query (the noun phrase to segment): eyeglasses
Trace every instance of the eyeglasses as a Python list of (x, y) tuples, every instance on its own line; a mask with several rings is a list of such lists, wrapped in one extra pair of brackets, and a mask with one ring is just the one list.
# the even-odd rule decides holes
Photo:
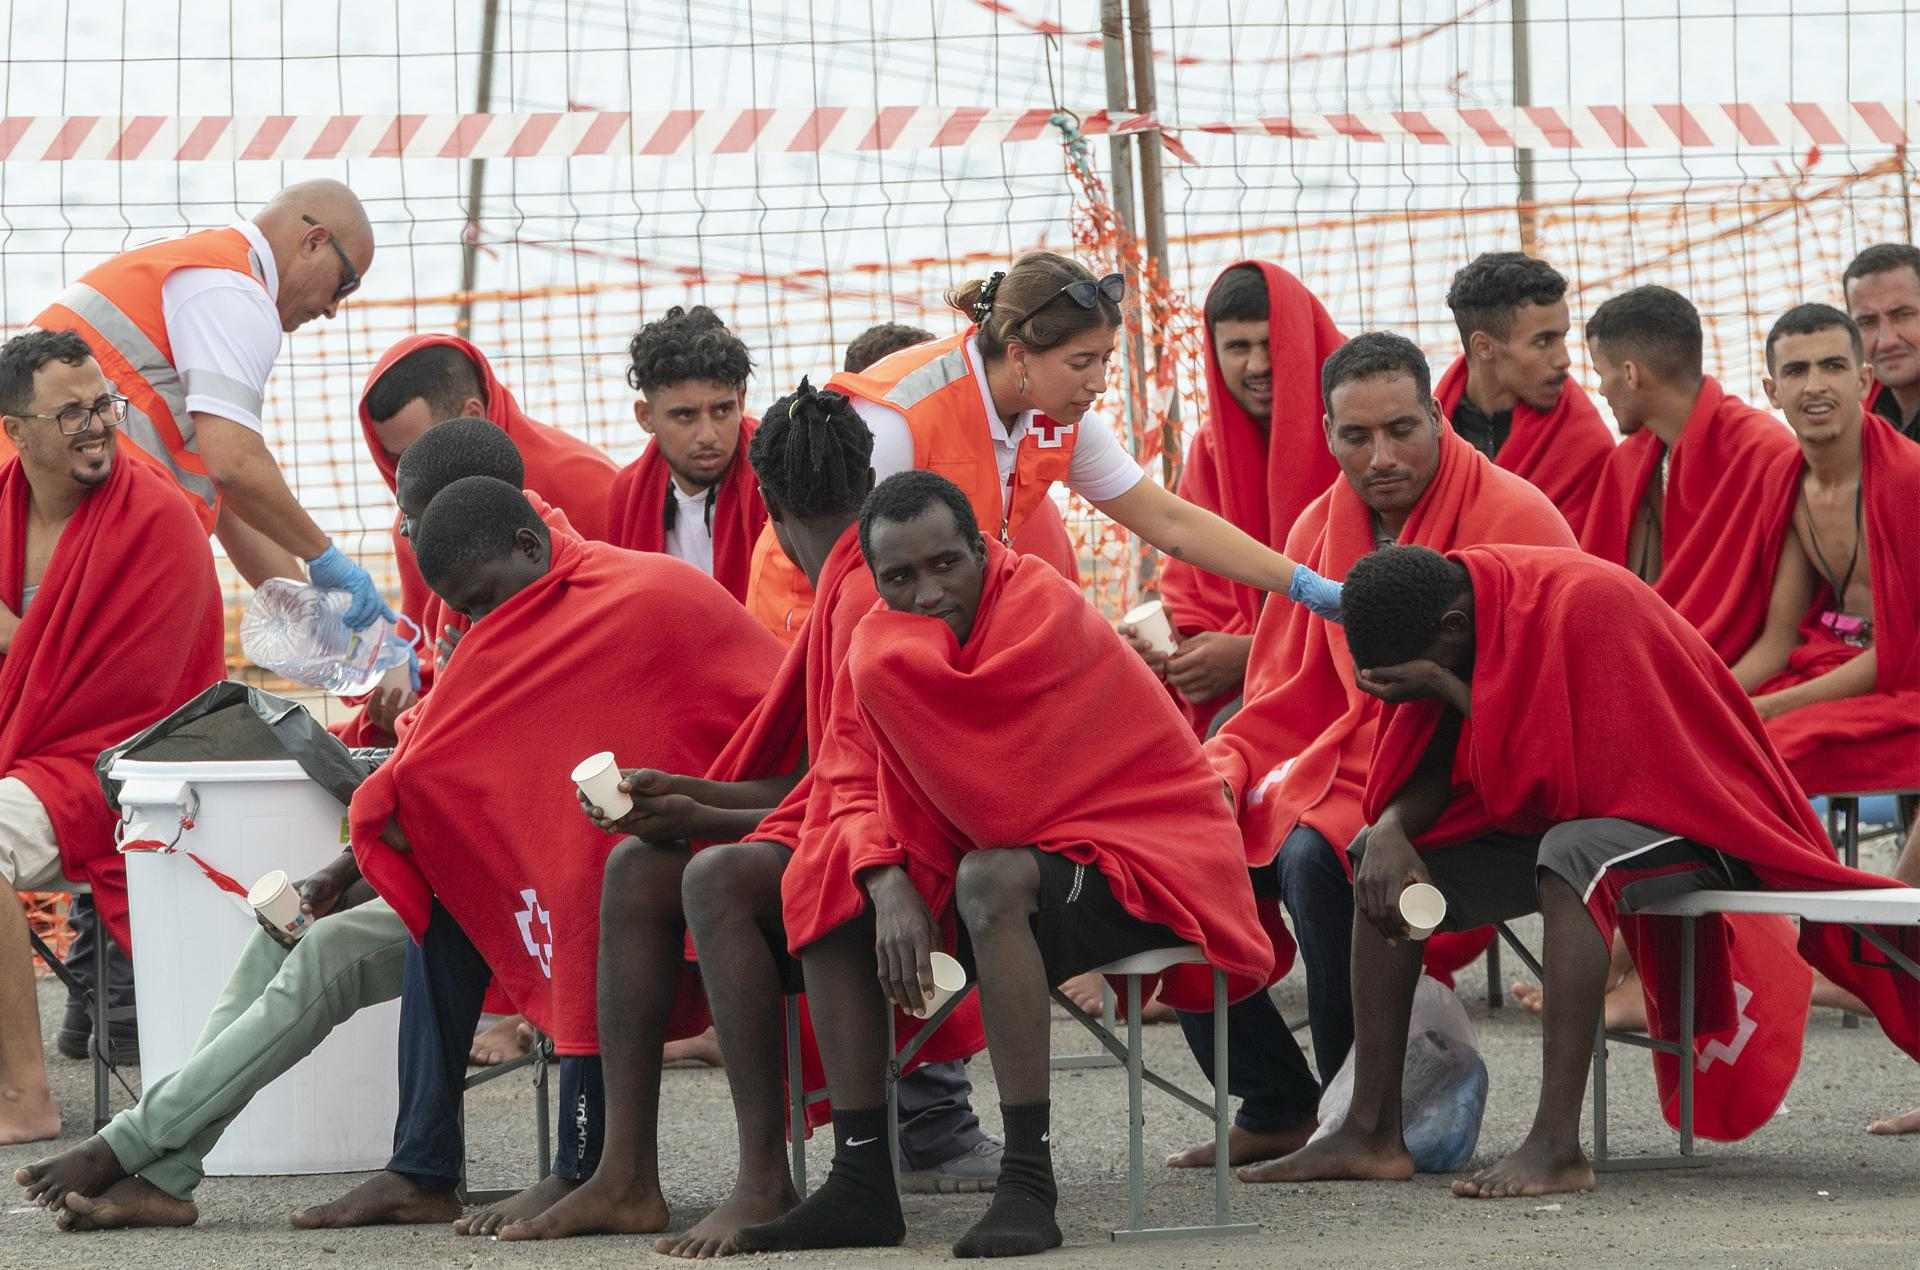
[(90, 430), (94, 419), (98, 416), (108, 429), (119, 426), (128, 417), (129, 403), (127, 397), (116, 395), (101, 396), (91, 407), (73, 403), (52, 414), (22, 413), (13, 417), (29, 419), (49, 419), (57, 423), (62, 434), (68, 436), (82, 435)]
[(303, 214), (301, 218), (308, 225), (325, 230), (328, 235), (327, 242), (338, 258), (341, 268), (341, 280), (333, 296), (333, 303), (338, 303), (357, 290), (361, 283), (361, 277), (331, 231), (308, 215)]
[(1125, 298), (1125, 279), (1121, 273), (1113, 273), (1097, 280), (1083, 279), (1065, 285), (1009, 324), (1009, 329), (1019, 326), (1064, 294), (1084, 309), (1093, 310), (1103, 297), (1117, 307)]

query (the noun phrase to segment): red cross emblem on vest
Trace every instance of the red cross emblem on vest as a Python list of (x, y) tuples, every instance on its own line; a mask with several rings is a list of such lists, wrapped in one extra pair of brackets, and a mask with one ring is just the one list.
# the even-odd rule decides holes
[(1036, 435), (1036, 447), (1041, 448), (1061, 448), (1063, 436), (1073, 432), (1076, 425), (1068, 423), (1060, 423), (1047, 417), (1036, 415), (1031, 425), (1031, 431)]

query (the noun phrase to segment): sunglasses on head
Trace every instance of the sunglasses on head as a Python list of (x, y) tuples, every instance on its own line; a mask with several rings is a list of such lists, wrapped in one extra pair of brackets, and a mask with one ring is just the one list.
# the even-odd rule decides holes
[(1046, 300), (1030, 309), (1012, 322), (1010, 326), (1017, 327), (1062, 296), (1068, 296), (1083, 309), (1094, 310), (1102, 297), (1117, 306), (1125, 299), (1125, 279), (1121, 273), (1113, 273), (1097, 280), (1083, 279), (1065, 285), (1049, 296)]

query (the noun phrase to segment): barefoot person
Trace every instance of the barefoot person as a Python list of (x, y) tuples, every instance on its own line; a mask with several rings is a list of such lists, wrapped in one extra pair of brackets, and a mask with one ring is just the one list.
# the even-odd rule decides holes
[(1906, 243), (1884, 243), (1865, 248), (1849, 264), (1841, 277), (1845, 306), (1862, 333), (1873, 380), (1868, 399), (1869, 407), (1909, 440), (1920, 442), (1920, 249)]
[[(877, 486), (862, 512), (861, 545), (883, 603), (855, 628), (826, 753), (814, 771), (838, 805), (825, 833), (803, 839), (782, 882), (788, 944), (800, 956), (833, 1104), (836, 1151), (826, 1183), (785, 1216), (740, 1231), (734, 1245), (745, 1252), (898, 1245), (905, 1228), (888, 1156), (883, 1091), (888, 1005), (916, 1009), (932, 986), (929, 953), (960, 925), (959, 953), (977, 978), (1008, 1143), (989, 1211), (954, 1246), (957, 1257), (1037, 1254), (1060, 1243), (1050, 1148), (1047, 985), (1149, 948), (1196, 943), (1244, 996), (1266, 985), (1273, 951), (1256, 918), (1233, 823), (1189, 727), (1155, 678), (1086, 601), (1044, 566), (983, 538), (964, 493), (936, 473), (907, 472)], [(1008, 789), (1007, 737), (1026, 755), (1076, 757)], [(1202, 974), (1169, 976), (1168, 998), (1188, 1008), (1211, 997)], [(878, 757), (876, 789), (855, 786), (869, 752)]]
[[(415, 951), (404, 922), (363, 883), (350, 849), (300, 883), (303, 908), (314, 924), (291, 946), (263, 929), (247, 943), (188, 1060), (176, 1071), (146, 1083), (139, 1101), (78, 1146), (20, 1170), (15, 1177), (32, 1201), (50, 1208), (62, 1230), (189, 1224), (198, 1219), (194, 1197), (204, 1175), (204, 1158), (256, 1093), (314, 1050), (333, 1029), (357, 1011), (399, 997)], [(439, 424), (401, 457), (395, 479), (402, 524), (409, 531), (437, 490), (465, 475), (487, 475), (517, 485), (523, 478), (522, 456), (504, 432), (485, 420), (469, 419)], [(385, 1171), (357, 1195), (353, 1224), (451, 1221), (461, 1213), (453, 1188), (462, 1164), (458, 1136), (430, 1135), (427, 1148), (409, 1141), (414, 1120), (405, 1119), (396, 1139), (396, 1162), (412, 1161), (439, 1180), (430, 1184)], [(418, 1000), (402, 1005), (401, 1035), (418, 1030)], [(446, 1147), (446, 1163), (420, 1165), (436, 1142)], [(301, 1213), (294, 1224), (316, 1224)]]
[(1435, 394), (1456, 433), (1500, 467), (1521, 476), (1552, 499), (1576, 534), (1582, 529), (1601, 471), (1615, 447), (1613, 436), (1583, 389), (1569, 374), (1570, 358), (1566, 344), (1570, 321), (1565, 278), (1545, 262), (1517, 252), (1484, 253), (1455, 274), (1447, 295), (1464, 351), (1437, 383)]
[[(1184, 457), (1179, 497), (1215, 513), (1262, 542), (1281, 547), (1297, 517), (1340, 473), (1323, 443), (1319, 424), (1324, 414), (1319, 387), (1322, 363), (1345, 339), (1316, 296), (1289, 272), (1265, 261), (1244, 261), (1229, 267), (1214, 282), (1205, 300), (1209, 413)], [(1208, 736), (1242, 694), (1254, 632), (1267, 594), (1171, 558), (1163, 570), (1160, 593), (1181, 642), (1169, 658), (1122, 630), (1123, 636), (1169, 684), (1199, 735)]]
[[(716, 1256), (739, 1227), (775, 1217), (797, 1203), (783, 1151), (786, 1122), (781, 995), (799, 977), (781, 929), (780, 879), (811, 808), (823, 824), (830, 790), (804, 769), (806, 755), (821, 753), (830, 697), (853, 627), (878, 601), (859, 554), (854, 521), (871, 486), (871, 435), (841, 394), (815, 391), (804, 379), (799, 391), (773, 404), (755, 434), (749, 455), (780, 542), (821, 597), (766, 695), (703, 779), (645, 770), (626, 773), (636, 808), (612, 828), (635, 833), (610, 856), (602, 905), (601, 1036), (611, 1130), (599, 1169), (588, 1183), (534, 1219), (503, 1228), (505, 1239), (554, 1238), (596, 1232), (663, 1228), (656, 1145), (621, 1127), (638, 1119), (627, 1107), (658, 1099), (658, 1076), (642, 1029), (644, 997), (625, 986), (660, 974), (659, 963), (681, 957), (681, 934), (690, 927), (713, 1020), (723, 1039), (742, 1152), (733, 1194), (689, 1231), (658, 1241), (658, 1251), (685, 1257)], [(919, 1057), (934, 1059), (901, 1079), (902, 1146), (910, 1184), (926, 1190), (990, 1190), (998, 1165), (998, 1144), (984, 1135), (972, 1113), (964, 1065), (955, 1058), (983, 1047), (976, 1009), (951, 1018)], [(820, 1084), (809, 1031), (803, 1031), (803, 1060)]]
[[(1205, 746), (1238, 815), (1257, 894), (1276, 896), (1286, 906), (1306, 970), (1309, 1022), (1320, 1079), (1331, 1082), (1353, 1041), (1353, 1008), (1349, 982), (1353, 900), (1345, 849), (1365, 824), (1360, 805), (1381, 706), (1355, 684), (1342, 627), (1299, 606), (1268, 607), (1257, 627), (1244, 705)], [(1299, 516), (1286, 543), (1287, 554), (1329, 577), (1340, 577), (1381, 542), (1415, 543), (1443, 551), (1486, 541), (1573, 547), (1573, 535), (1544, 493), (1474, 450), (1447, 426), (1428, 387), (1428, 361), (1419, 348), (1399, 335), (1375, 332), (1358, 336), (1328, 356), (1321, 371), (1322, 443), (1343, 474)], [(1229, 1147), (1236, 1165), (1274, 1158), (1298, 1148), (1314, 1127), (1311, 1112), (1288, 1119), (1284, 1109), (1299, 1106), (1299, 1050), (1268, 995), (1258, 994), (1232, 1007), (1228, 1030), (1234, 1086), (1247, 1090)], [(1214, 1029), (1210, 1013), (1180, 1018), (1206, 1070)], [(1175, 1166), (1203, 1167), (1212, 1163), (1211, 1142), (1171, 1158)]]
[[(388, 489), (397, 491), (397, 465), (404, 454), (432, 429), (457, 418), (484, 418), (500, 429), (520, 452), (526, 475), (521, 483), (539, 491), (564, 513), (576, 534), (595, 539), (607, 538), (606, 501), (616, 470), (612, 461), (586, 442), (528, 417), (478, 348), (451, 335), (430, 334), (403, 338), (388, 349), (370, 372), (360, 398), (359, 417), (366, 448)], [(350, 746), (393, 746), (393, 720), (430, 688), (447, 633), (456, 633), (465, 624), (447, 611), (421, 579), (401, 518), (396, 516), (392, 537), (395, 565), (401, 581), (401, 611), (421, 632), (421, 658), (413, 677), (405, 666), (391, 669), (355, 715), (331, 729)]]
[[(1353, 996), (1371, 1007), (1357, 1014), (1353, 1107), (1337, 1131), (1270, 1167), (1275, 1180), (1407, 1178), (1414, 1167), (1401, 1136), (1400, 1081), (1421, 945), (1408, 939), (1396, 902), (1407, 883), (1430, 882), (1447, 897), (1449, 926), (1503, 919), (1537, 908), (1542, 915), (1548, 995), (1540, 1100), (1529, 1137), (1506, 1159), (1453, 1186), (1457, 1195), (1496, 1198), (1590, 1189), (1595, 1179), (1579, 1142), (1580, 1116), (1614, 928), (1621, 930), (1646, 984), (1653, 1035), (1677, 1037), (1679, 988), (1670, 921), (1633, 916), (1636, 902), (1701, 888), (1842, 889), (1895, 885), (1843, 866), (1737, 683), (1698, 632), (1623, 570), (1575, 552), (1520, 546), (1473, 546), (1444, 557), (1420, 547), (1390, 547), (1361, 560), (1348, 575), (1343, 595), (1347, 637), (1361, 686), (1387, 701), (1364, 804), (1372, 825), (1357, 844)], [(1695, 1054), (1695, 1128), (1705, 1137), (1730, 1141), (1750, 1134), (1773, 1116), (1799, 1063), (1814, 964), (1867, 1001), (1897, 1045), (1920, 1055), (1920, 996), (1897, 968), (1861, 964), (1845, 928), (1802, 923), (1765, 915), (1704, 919)], [(1667, 1119), (1679, 1118), (1674, 1063), (1658, 1060), (1654, 1072)], [(1887, 936), (1919, 948), (1911, 930)]]
[[(759, 698), (779, 662), (777, 646), (715, 582), (685, 563), (552, 533), (517, 488), (492, 478), (467, 477), (439, 491), (416, 527), (414, 541), (422, 576), (447, 605), (473, 623), (431, 694), (407, 717), (395, 754), (358, 789), (351, 811), (354, 850), (364, 872), (419, 939), (428, 965), (466, 942), (521, 1012), (552, 1039), (557, 1053), (575, 1062), (585, 1132), (565, 1134), (554, 1175), (516, 1197), (455, 1225), (464, 1234), (493, 1234), (503, 1224), (541, 1211), (590, 1175), (598, 1154), (595, 1000), (599, 905), (609, 839), (579, 814), (569, 773), (577, 760), (603, 748), (670, 771), (706, 767)], [(696, 978), (687, 970), (659, 983), (667, 1035), (693, 1035), (707, 1026)], [(435, 1004), (448, 1020), (479, 1005), (470, 981)], [(457, 1089), (465, 1044), (442, 1047), (442, 1081)]]
[[(114, 848), (114, 817), (92, 768), (98, 754), (162, 718), (224, 676), (223, 616), (203, 529), (165, 476), (118, 448), (129, 404), (109, 384), (86, 342), (71, 332), (34, 331), (0, 345), (0, 421), (15, 455), (0, 465), (0, 875), (9, 890), (32, 890), (69, 880), (91, 884), (99, 917), (122, 949), (129, 949), (124, 865)], [(61, 1117), (47, 1079), (26, 919), (22, 906), (8, 898), (0, 903), (0, 1145), (57, 1138)]]

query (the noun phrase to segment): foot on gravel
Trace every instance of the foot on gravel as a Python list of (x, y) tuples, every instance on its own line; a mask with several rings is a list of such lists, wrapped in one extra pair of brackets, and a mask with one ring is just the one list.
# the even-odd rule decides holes
[(670, 1221), (669, 1206), (656, 1188), (606, 1181), (598, 1173), (533, 1217), (501, 1225), (497, 1236), (504, 1241), (558, 1239), (591, 1234), (653, 1234), (665, 1230)]
[(1920, 1107), (1906, 1113), (1873, 1121), (1868, 1128), (1869, 1133), (1881, 1135), (1898, 1135), (1920, 1133)]
[(1594, 1171), (1575, 1141), (1569, 1148), (1556, 1148), (1530, 1138), (1515, 1151), (1497, 1163), (1453, 1184), (1453, 1194), (1461, 1197), (1494, 1199), (1528, 1197), (1593, 1190), (1595, 1183)]
[(25, 1091), (12, 1087), (0, 1087), (0, 1146), (21, 1144), (57, 1139), (61, 1131), (59, 1106), (49, 1088), (43, 1084), (38, 1090)]
[(662, 1051), (662, 1067), (722, 1067), (724, 1062), (715, 1030), (710, 1028), (695, 1036), (667, 1042)]
[(294, 1227), (302, 1229), (340, 1228), (392, 1224), (416, 1224), (453, 1222), (462, 1212), (457, 1196), (450, 1190), (428, 1190), (404, 1175), (384, 1170), (329, 1203), (296, 1210), (289, 1219)]
[(42, 1206), (57, 1206), (70, 1192), (88, 1196), (98, 1195), (126, 1176), (113, 1153), (101, 1136), (94, 1135), (66, 1151), (17, 1169), (14, 1174), (14, 1181), (25, 1190), (27, 1201)]
[(538, 1216), (575, 1189), (580, 1183), (551, 1174), (546, 1178), (506, 1199), (485, 1207), (475, 1213), (461, 1217), (453, 1223), (454, 1233), (469, 1236), (495, 1236), (508, 1224), (528, 1221)]
[(1319, 1180), (1406, 1180), (1414, 1174), (1414, 1161), (1397, 1135), (1392, 1138), (1366, 1136), (1343, 1128), (1282, 1158), (1236, 1171), (1236, 1176), (1245, 1183), (1301, 1182)]
[(793, 1209), (800, 1201), (788, 1178), (783, 1172), (776, 1188), (765, 1190), (745, 1189), (739, 1182), (724, 1202), (683, 1234), (656, 1241), (655, 1251), (660, 1254), (689, 1259), (704, 1259), (730, 1255), (735, 1237), (742, 1228), (772, 1221)]
[(472, 1042), (468, 1061), (470, 1066), (496, 1066), (525, 1055), (531, 1048), (531, 1035), (524, 1027), (524, 1018), (516, 1014), (501, 1017), (477, 1033)]
[[(1241, 1166), (1280, 1158), (1299, 1150), (1307, 1144), (1317, 1126), (1317, 1121), (1309, 1121), (1299, 1126), (1279, 1131), (1251, 1131), (1235, 1125), (1230, 1128), (1228, 1148), (1230, 1165)], [(1215, 1142), (1209, 1141), (1194, 1145), (1167, 1157), (1166, 1164), (1172, 1168), (1211, 1168), (1215, 1159)]]
[(84, 1231), (127, 1228), (192, 1226), (197, 1221), (198, 1209), (193, 1202), (176, 1198), (138, 1176), (122, 1179), (95, 1197), (71, 1191), (54, 1217), (61, 1231)]

